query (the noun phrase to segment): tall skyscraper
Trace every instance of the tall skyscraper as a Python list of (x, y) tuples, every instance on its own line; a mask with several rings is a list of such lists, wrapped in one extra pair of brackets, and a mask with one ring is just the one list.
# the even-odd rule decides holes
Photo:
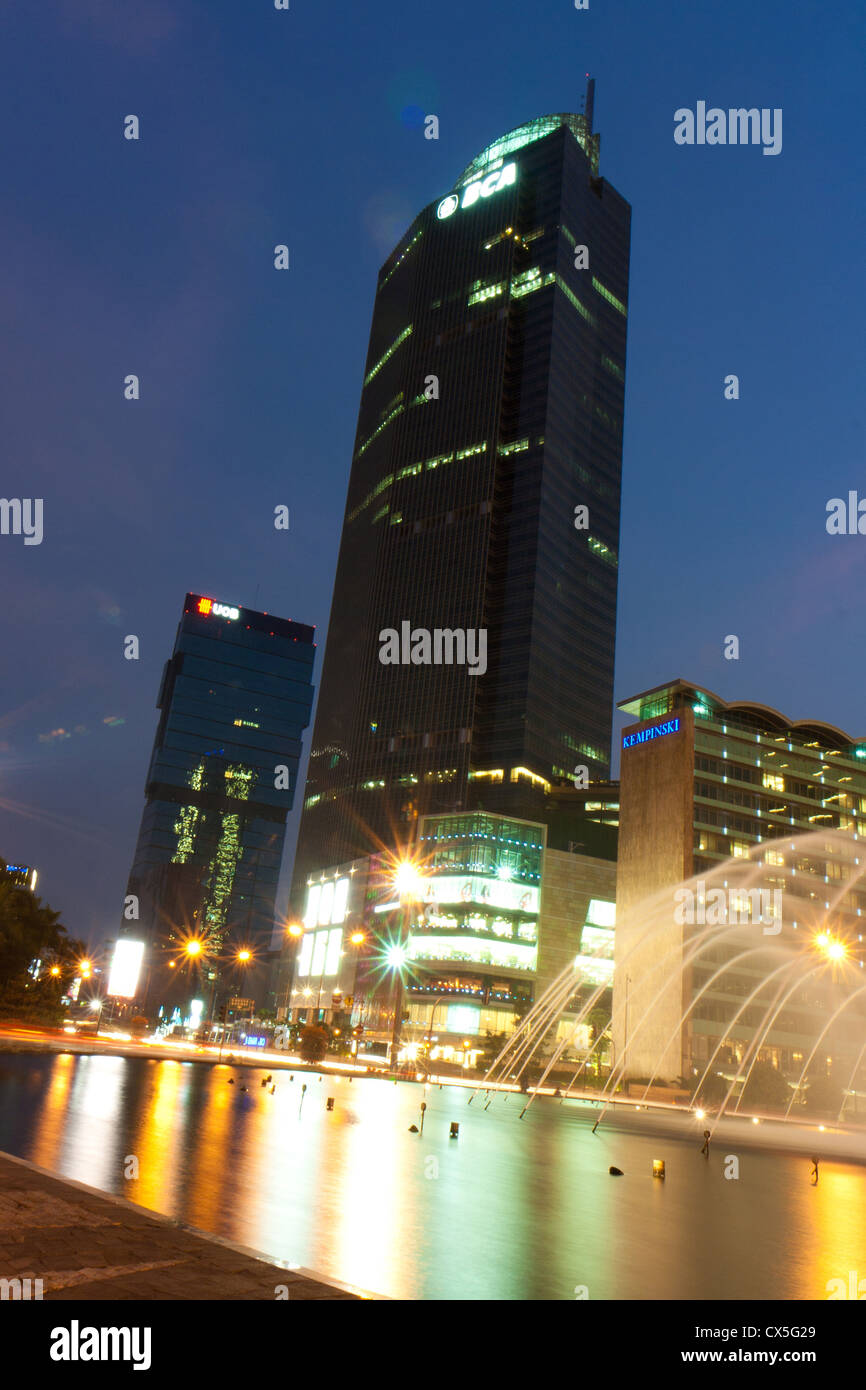
[[(146, 783), (146, 801), (132, 870), (121, 939), (137, 938), (145, 944), (145, 990), (152, 1005), (172, 977), (159, 970), (171, 960), (176, 969), (182, 941), (201, 941), (214, 981), (233, 947), (250, 948), (254, 958), (269, 949), (287, 814), (292, 807), (303, 732), (309, 722), (313, 692), (311, 677), (315, 652), (313, 627), (187, 593), (172, 656), (166, 664), (157, 703), (161, 713)], [(243, 992), (239, 978), (234, 992)]]
[(583, 764), (592, 778), (609, 777), (631, 207), (598, 173), (599, 137), (592, 132), (592, 83), (585, 113), (538, 117), (495, 141), (473, 159), (450, 190), (422, 210), (379, 272), (296, 864), (294, 906), (303, 904), (307, 875), (408, 835), (420, 815), (480, 808), (540, 821), (546, 791)]

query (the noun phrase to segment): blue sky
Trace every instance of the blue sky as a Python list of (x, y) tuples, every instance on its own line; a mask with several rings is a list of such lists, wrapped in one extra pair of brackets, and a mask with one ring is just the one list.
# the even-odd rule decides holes
[[(107, 0), (8, 5), (0, 18), (4, 198), (0, 207), (2, 496), (44, 498), (46, 534), (40, 547), (0, 535), (4, 677), (0, 724), (0, 856), (39, 867), (41, 889), (74, 932), (94, 941), (116, 927), (141, 812), (159, 680), (187, 589), (316, 624), (324, 641), (377, 268), (418, 210), (448, 189), (469, 159), (493, 138), (539, 113), (580, 109), (587, 71), (594, 73), (602, 173), (633, 205), (616, 692), (619, 699), (681, 674), (727, 697), (757, 700), (864, 735), (866, 538), (826, 535), (826, 501), (866, 487), (863, 459), (863, 74), (866, 22), (861, 6), (738, 0), (725, 5), (594, 0), (581, 12), (568, 0), (417, 4), (296, 0), (282, 13), (266, 0), (161, 0), (125, 7)], [(677, 147), (673, 139), (675, 109), (708, 105), (783, 108), (783, 152), (775, 158), (754, 147)], [(408, 106), (439, 115), (438, 142), (404, 120)], [(278, 502), (291, 508), (291, 531), (275, 532), (270, 519)], [(273, 245), (290, 246), (291, 271), (273, 271)], [(123, 401), (123, 377), (140, 375), (142, 400)], [(141, 637), (141, 661), (123, 660), (125, 634)], [(141, 140), (121, 138), (126, 114), (140, 116)], [(724, 401), (725, 374), (740, 376), (740, 400)], [(723, 659), (726, 635), (740, 637), (740, 661)]]

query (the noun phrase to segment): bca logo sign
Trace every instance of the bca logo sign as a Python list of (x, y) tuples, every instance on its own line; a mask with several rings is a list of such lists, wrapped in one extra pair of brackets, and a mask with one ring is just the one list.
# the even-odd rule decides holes
[(437, 218), (442, 221), (451, 216), (459, 207), (465, 210), (481, 198), (486, 198), (506, 187), (516, 183), (516, 164), (513, 162), (488, 175), (484, 179), (468, 184), (463, 191), (462, 198), (454, 193), (448, 195), (440, 201), (437, 207)]

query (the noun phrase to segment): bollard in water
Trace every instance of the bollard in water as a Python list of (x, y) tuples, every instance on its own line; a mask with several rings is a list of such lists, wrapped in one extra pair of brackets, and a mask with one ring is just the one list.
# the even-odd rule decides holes
[(326, 1111), (333, 1111), (334, 1107), (334, 1097), (328, 1097), (326, 1103)]
[(665, 1179), (665, 1161), (660, 1159), (654, 1159), (652, 1165), (652, 1174), (654, 1178)]
[(459, 1122), (451, 1122), (450, 1127), (449, 1138), (454, 1139), (458, 1138), (459, 1130)]
[(421, 1113), (421, 1118), (420, 1133), (423, 1133), (424, 1119), (427, 1106), (426, 1102), (422, 1102), (420, 1107)]

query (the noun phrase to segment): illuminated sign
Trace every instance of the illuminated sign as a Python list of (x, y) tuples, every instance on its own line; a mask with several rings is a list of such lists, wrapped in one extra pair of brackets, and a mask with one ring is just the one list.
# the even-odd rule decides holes
[(431, 936), (413, 933), (408, 942), (409, 959), (413, 961), (428, 960), (490, 966), (498, 968), (533, 971), (537, 968), (537, 948), (528, 944), (490, 940), (482, 941), (472, 937), (439, 935)]
[(441, 200), (437, 208), (437, 218), (443, 220), (453, 214), (457, 209), (459, 205), (459, 197), (453, 193)]
[(443, 220), (451, 216), (459, 207), (466, 209), (482, 198), (486, 198), (506, 187), (516, 183), (517, 165), (513, 162), (489, 174), (483, 179), (472, 182), (465, 187), (461, 198), (456, 193), (451, 193), (441, 200), (437, 207), (437, 219)]
[(441, 904), (471, 902), (506, 910), (534, 914), (539, 910), (539, 891), (537, 887), (491, 877), (456, 875), (437, 875), (427, 880), (425, 886), (425, 902)]
[(237, 620), (241, 614), (239, 608), (216, 602), (208, 598), (200, 598), (197, 607), (199, 614), (217, 616), (232, 620)]
[(616, 904), (607, 900), (591, 899), (586, 914), (586, 922), (598, 927), (613, 928), (616, 923)]
[(676, 718), (623, 737), (622, 747), (625, 749), (637, 744), (641, 744), (657, 738), (680, 731), (680, 718)]
[(341, 966), (343, 929), (339, 927), (306, 933), (298, 958), (297, 973), (299, 978), (307, 978), (311, 976), (334, 977), (339, 974)]
[(308, 930), (318, 926), (337, 925), (345, 921), (349, 889), (349, 879), (345, 877), (338, 880), (312, 884), (309, 888), (304, 923)]
[(128, 998), (135, 998), (144, 950), (144, 942), (123, 938), (119, 938), (116, 943), (110, 971), (107, 992), (109, 996)]

